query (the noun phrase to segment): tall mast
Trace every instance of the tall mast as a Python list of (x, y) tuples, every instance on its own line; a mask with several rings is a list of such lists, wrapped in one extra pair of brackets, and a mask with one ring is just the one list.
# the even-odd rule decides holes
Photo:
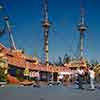
[(48, 36), (49, 28), (51, 25), (48, 19), (48, 0), (44, 0), (44, 17), (43, 21), (42, 26), (44, 30), (44, 44), (45, 58), (45, 65), (48, 66)]
[[(9, 40), (11, 48), (12, 49), (16, 49), (15, 43), (13, 37), (11, 27), (9, 23), (9, 19), (8, 16), (5, 16), (4, 19), (7, 30), (9, 34)], [(0, 11), (1, 9), (4, 10), (6, 13), (6, 10), (4, 6), (2, 5), (0, 5)], [(5, 30), (5, 29), (4, 28), (4, 30)]]
[(12, 33), (11, 27), (9, 23), (9, 19), (6, 15), (4, 18), (6, 25), (9, 35), (9, 40), (11, 48), (12, 49), (16, 50), (15, 42), (14, 41)]
[(80, 15), (80, 24), (78, 26), (78, 30), (80, 33), (80, 60), (83, 59), (84, 45), (84, 39), (83, 36), (84, 38), (84, 33), (87, 29), (87, 27), (85, 23), (85, 17), (83, 4), (83, 0), (81, 0), (81, 4)]

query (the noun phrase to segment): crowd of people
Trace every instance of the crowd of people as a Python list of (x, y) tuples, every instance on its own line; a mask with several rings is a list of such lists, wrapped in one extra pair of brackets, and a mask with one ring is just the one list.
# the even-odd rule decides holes
[[(62, 74), (58, 76), (58, 81), (62, 82), (62, 84), (67, 83), (67, 85), (71, 83), (69, 81), (73, 82), (72, 83), (76, 81), (77, 84), (79, 89), (84, 89), (83, 85), (84, 81), (85, 83), (89, 83), (90, 85), (90, 89), (93, 90), (95, 89), (95, 83), (94, 85), (95, 81), (94, 83), (95, 79), (95, 73), (93, 69), (93, 67), (91, 67), (86, 70), (85, 70), (81, 67), (77, 68), (74, 72), (70, 73), (69, 74), (68, 72), (66, 76), (65, 73), (62, 73)], [(40, 78), (39, 72), (30, 72), (29, 76), (28, 77), (32, 78), (35, 82), (37, 86), (38, 85), (39, 87), (39, 76)], [(27, 75), (25, 72), (26, 80), (27, 78), (28, 80)], [(52, 77), (51, 79), (53, 79)], [(74, 81), (73, 79), (74, 77)]]
[(81, 67), (77, 69), (75, 74), (76, 74), (77, 79), (76, 77), (77, 80), (78, 88), (80, 89), (84, 89), (83, 85), (84, 81), (85, 81), (85, 82), (90, 84), (90, 89), (93, 90), (95, 89), (95, 70), (94, 72), (93, 67), (90, 67), (87, 71), (83, 71), (85, 70), (81, 68), (83, 67)]
[[(64, 83), (64, 79), (68, 80), (65, 82), (69, 83), (74, 83), (77, 84), (79, 89), (84, 89), (83, 84), (86, 83), (90, 84), (90, 89), (93, 90), (95, 89), (95, 70), (94, 72), (93, 67), (91, 67), (86, 70), (85, 70), (81, 67), (80, 67), (75, 70), (69, 75), (64, 75), (69, 77), (63, 77), (63, 75), (61, 75), (58, 77), (61, 82), (62, 80), (62, 83)], [(71, 82), (69, 82), (69, 81), (70, 81)]]

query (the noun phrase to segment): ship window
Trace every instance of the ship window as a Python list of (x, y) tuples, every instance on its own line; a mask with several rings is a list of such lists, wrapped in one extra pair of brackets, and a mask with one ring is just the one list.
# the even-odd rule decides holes
[(25, 60), (31, 63), (35, 63), (36, 61), (37, 60), (33, 60), (27, 59)]
[(8, 53), (7, 52), (7, 56), (13, 57), (15, 55)]

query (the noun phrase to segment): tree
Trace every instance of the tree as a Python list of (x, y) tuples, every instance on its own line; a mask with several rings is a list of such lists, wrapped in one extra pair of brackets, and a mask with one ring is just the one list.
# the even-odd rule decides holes
[(62, 59), (59, 55), (58, 60), (58, 65), (61, 66), (63, 65)]
[(7, 59), (2, 52), (1, 54), (0, 52), (0, 81), (6, 81), (7, 80), (6, 75), (7, 77), (7, 72), (8, 68), (7, 70), (8, 66)]
[(23, 81), (24, 79), (24, 75), (22, 74), (24, 74), (22, 70), (20, 69), (16, 69), (16, 77), (19, 81)]
[(50, 60), (49, 63), (48, 61), (49, 65), (53, 65), (53, 64)]
[(71, 57), (66, 53), (64, 56), (63, 61), (63, 63), (67, 63), (67, 64), (71, 61)]
[(20, 73), (21, 73), (20, 69), (16, 69), (16, 77), (20, 77)]
[(62, 66), (63, 64), (62, 59), (59, 55), (58, 58), (54, 61), (53, 62), (54, 65), (58, 66)]
[(7, 78), (6, 77), (7, 75), (5, 73), (5, 69), (0, 67), (0, 82), (5, 82)]
[(91, 66), (94, 67), (98, 65), (100, 63), (96, 60), (91, 60)]

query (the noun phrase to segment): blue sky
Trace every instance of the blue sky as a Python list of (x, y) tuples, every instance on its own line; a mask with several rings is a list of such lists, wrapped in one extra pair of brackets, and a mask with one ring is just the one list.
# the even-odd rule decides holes
[[(12, 25), (13, 35), (16, 45), (17, 49), (24, 48), (26, 54), (32, 55), (32, 56), (36, 54), (39, 56), (43, 57), (43, 38), (44, 40), (43, 33), (43, 29), (41, 23), (41, 22), (43, 19), (43, 11), (42, 13), (43, 0), (0, 0), (0, 3), (5, 5), (5, 11), (0, 12), (0, 26), (1, 28), (3, 24), (4, 25), (2, 18), (4, 15), (8, 15), (10, 18), (10, 22)], [(49, 19), (52, 23), (49, 33), (49, 59), (50, 61), (55, 59), (59, 56), (63, 57), (65, 53), (68, 53), (70, 55), (72, 55), (77, 56), (79, 51), (79, 33), (77, 30), (77, 25), (79, 24), (80, 16), (80, 0), (48, 0), (49, 2)], [(90, 60), (94, 59), (100, 61), (100, 44), (99, 46), (100, 40), (100, 8), (99, 3), (100, 5), (100, 0), (84, 0), (84, 4), (85, 12), (86, 17), (85, 17), (88, 28), (87, 32), (85, 32), (85, 38), (84, 43), (85, 47), (84, 52), (84, 56)], [(3, 37), (0, 37), (0, 42), (9, 47), (8, 34), (9, 33), (5, 33)]]

